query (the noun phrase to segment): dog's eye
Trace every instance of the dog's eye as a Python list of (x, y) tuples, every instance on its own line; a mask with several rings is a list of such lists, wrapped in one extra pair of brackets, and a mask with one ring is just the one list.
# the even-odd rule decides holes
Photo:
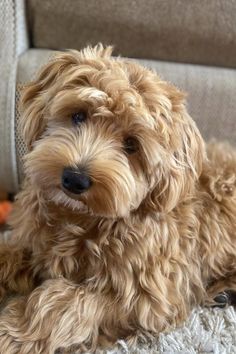
[(127, 137), (124, 141), (124, 147), (125, 151), (129, 154), (135, 153), (138, 149), (138, 143), (137, 139), (136, 139), (132, 137)]
[(72, 121), (74, 125), (78, 125), (86, 120), (87, 116), (86, 112), (84, 111), (78, 111), (80, 112), (73, 113), (71, 117), (72, 119)]

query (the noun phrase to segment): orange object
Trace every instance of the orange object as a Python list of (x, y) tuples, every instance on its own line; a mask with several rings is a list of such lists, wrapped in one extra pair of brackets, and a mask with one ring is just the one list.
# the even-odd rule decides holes
[(2, 201), (4, 202), (0, 202), (0, 224), (4, 224), (6, 222), (9, 215), (12, 209), (12, 203), (8, 201)]

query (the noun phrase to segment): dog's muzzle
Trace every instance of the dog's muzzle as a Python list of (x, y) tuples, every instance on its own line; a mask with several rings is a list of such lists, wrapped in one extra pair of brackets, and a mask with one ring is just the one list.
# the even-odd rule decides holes
[(92, 182), (89, 176), (84, 172), (79, 169), (68, 167), (63, 170), (62, 177), (62, 184), (63, 188), (70, 192), (74, 194), (80, 194), (88, 190), (91, 186)]

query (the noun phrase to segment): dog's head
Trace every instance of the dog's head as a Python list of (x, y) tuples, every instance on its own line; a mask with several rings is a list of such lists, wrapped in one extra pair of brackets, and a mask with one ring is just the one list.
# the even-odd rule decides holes
[(46, 198), (57, 204), (63, 204), (69, 208), (80, 209), (83, 204), (95, 215), (111, 217), (121, 217), (128, 216), (130, 212), (142, 208), (168, 212), (193, 191), (194, 185), (200, 174), (204, 155), (204, 144), (194, 123), (187, 113), (183, 101), (183, 94), (171, 85), (163, 81), (153, 72), (132, 61), (111, 57), (111, 48), (99, 45), (94, 48), (87, 48), (81, 52), (71, 51), (60, 54), (43, 68), (36, 79), (25, 88), (22, 99), (22, 117), (21, 124), (24, 138), (30, 150), (25, 159), (26, 174), (33, 186), (42, 190)]

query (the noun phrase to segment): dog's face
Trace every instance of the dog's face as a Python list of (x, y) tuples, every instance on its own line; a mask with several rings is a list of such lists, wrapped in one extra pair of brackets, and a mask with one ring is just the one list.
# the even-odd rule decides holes
[(61, 54), (47, 65), (34, 81), (25, 88), (22, 99), (23, 114), (21, 122), (24, 138), (28, 145), (29, 151), (25, 159), (26, 175), (34, 187), (40, 189), (48, 200), (67, 207), (80, 210), (88, 208), (90, 213), (107, 217), (124, 217), (138, 208), (150, 208), (161, 211), (171, 211), (181, 199), (191, 192), (195, 182), (200, 173), (204, 151), (203, 142), (195, 125), (186, 112), (183, 102), (183, 95), (172, 86), (160, 80), (156, 74), (130, 61), (112, 58), (110, 49), (98, 45), (95, 49), (88, 48), (81, 52), (73, 51)]

